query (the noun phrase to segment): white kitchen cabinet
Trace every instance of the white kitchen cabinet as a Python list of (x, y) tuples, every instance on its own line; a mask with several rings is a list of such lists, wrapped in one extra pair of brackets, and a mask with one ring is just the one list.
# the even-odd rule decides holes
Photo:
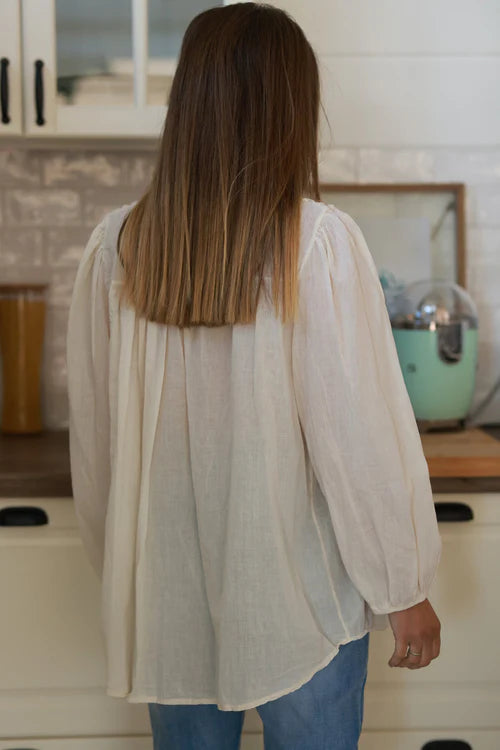
[[(101, 737), (93, 737), (77, 739), (71, 738), (40, 739), (31, 737), (5, 741), (0, 741), (0, 750), (153, 750), (153, 742), (151, 737), (121, 737), (117, 738)], [(263, 750), (262, 738), (248, 735), (242, 737), (240, 750)]]
[[(367, 732), (362, 734), (359, 744), (359, 750), (427, 750), (426, 743), (441, 742), (444, 750), (498, 750), (498, 734), (494, 732), (480, 731), (468, 731), (460, 733), (459, 739), (453, 732)], [(42, 739), (29, 737), (6, 741), (0, 741), (0, 750), (72, 750), (153, 750), (152, 737), (122, 737), (118, 738), (98, 737), (76, 739), (72, 738)], [(262, 735), (243, 735), (240, 750), (264, 750)], [(439, 745), (433, 744), (432, 750), (440, 750)], [(455, 747), (450, 744), (454, 739), (457, 743)]]
[(21, 106), (22, 92), (20, 18), (20, 9), (19, 0), (0, 0), (0, 121), (0, 135), (16, 135), (22, 133), (22, 110)]
[(23, 34), (25, 132), (30, 135), (48, 136), (80, 135), (112, 136), (158, 135), (164, 115), (164, 107), (148, 107), (145, 95), (145, 80), (147, 72), (147, 0), (75, 3), (68, 0), (22, 0)]
[(100, 625), (100, 584), (85, 556), (76, 523), (72, 500), (28, 498), (11, 500), (0, 498), (0, 594), (3, 615), (0, 619), (0, 638), (2, 645), (0, 675), (0, 740), (34, 737), (89, 737), (150, 734), (146, 705), (134, 705), (106, 696), (104, 692), (105, 673), (104, 646)]
[[(105, 692), (105, 651), (100, 619), (100, 584), (85, 555), (79, 533), (71, 498), (0, 498), (0, 598), (2, 605), (0, 624), (0, 750), (64, 750), (152, 750), (150, 719), (146, 704), (132, 704), (123, 699), (107, 696)], [(259, 750), (259, 722), (248, 712), (245, 718), (243, 750)]]
[(22, 134), (40, 137), (70, 136), (85, 137), (159, 137), (166, 111), (166, 103), (184, 32), (190, 20), (200, 12), (217, 4), (231, 4), (209, 0), (127, 0), (87, 0), (80, 2), (64, 0), (0, 0), (0, 57), (8, 61), (9, 113), (10, 122), (0, 124), (0, 136)]
[[(0, 498), (0, 594), (2, 605), (0, 636), (3, 645), (0, 661), (0, 750), (63, 750), (152, 750), (151, 731), (147, 706), (106, 696), (104, 644), (100, 623), (100, 585), (83, 551), (71, 498), (14, 499)], [(461, 495), (435, 495), (443, 547), (441, 563), (429, 597), (442, 623), (441, 656), (421, 671), (391, 668), (387, 664), (395, 645), (391, 628), (370, 634), (368, 677), (365, 690), (364, 719), (360, 750), (422, 750), (428, 742), (453, 739), (470, 745), (473, 750), (496, 750), (500, 745), (500, 653), (496, 640), (500, 615), (497, 579), (500, 566), (500, 493)], [(256, 709), (246, 711), (242, 750), (262, 750), (262, 725)], [(463, 743), (455, 750), (469, 750)]]
[(428, 731), (402, 732), (363, 732), (359, 742), (359, 750), (499, 750), (499, 734), (495, 731), (485, 731), (469, 730), (455, 731), (451, 730), (445, 731), (426, 730)]
[[(496, 748), (500, 747), (500, 649), (498, 645), (498, 630), (500, 619), (500, 598), (498, 594), (498, 576), (500, 568), (500, 493), (443, 495), (434, 495), (443, 545), (441, 562), (428, 597), (442, 623), (440, 656), (428, 666), (419, 670), (390, 668), (387, 663), (394, 649), (394, 638), (390, 626), (385, 630), (371, 633), (368, 674), (365, 692), (364, 729), (382, 732), (409, 732), (431, 728), (457, 738), (466, 736), (467, 731), (485, 730), (484, 739), (476, 747), (491, 747), (489, 736), (496, 736)], [(392, 745), (373, 744), (373, 748), (388, 750)], [(415, 746), (409, 743), (403, 747), (409, 750)], [(404, 744), (394, 744), (395, 749)]]
[(17, 738), (13, 740), (0, 741), (0, 750), (153, 750), (153, 746), (152, 737), (126, 737), (112, 738), (111, 737), (92, 737), (76, 739), (68, 737), (58, 738), (36, 738), (31, 737)]

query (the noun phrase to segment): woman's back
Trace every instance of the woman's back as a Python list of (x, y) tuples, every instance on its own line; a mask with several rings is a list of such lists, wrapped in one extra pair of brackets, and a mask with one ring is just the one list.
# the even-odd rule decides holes
[(390, 666), (425, 666), (439, 653), (438, 621), (426, 598), (442, 552), (427, 466), (400, 366), (377, 270), (358, 226), (349, 215), (320, 201), (318, 170), (320, 79), (316, 55), (300, 27), (285, 11), (265, 3), (242, 2), (208, 8), (191, 21), (183, 37), (151, 182), (137, 202), (109, 214), (93, 232), (79, 265), (70, 308), (67, 339), (70, 451), (74, 501), (83, 543), (102, 584), (102, 621), (107, 653), (107, 694), (149, 704), (156, 750), (239, 748), (243, 710), (256, 706), (263, 721), (266, 749), (355, 748), (361, 730), (363, 689), (367, 674), (368, 631), (386, 627), (389, 619), (397, 640)]
[[(300, 226), (298, 315), (295, 322), (282, 323), (269, 300), (261, 294), (255, 323), (181, 328), (149, 321), (118, 300), (124, 272), (117, 254), (117, 236), (130, 206), (111, 213), (95, 231), (82, 260), (75, 285), (68, 334), (70, 368), (72, 477), (84, 541), (103, 582), (102, 603), (108, 665), (107, 693), (133, 702), (214, 703), (225, 710), (249, 708), (298, 688), (336, 655), (339, 646), (387, 624), (386, 613), (425, 599), (441, 550), (427, 472), (413, 415), (399, 367), (376, 270), (358, 227), (347, 214), (314, 200), (303, 199)], [(89, 398), (95, 373), (103, 373), (99, 397)], [(91, 358), (85, 362), (81, 342), (89, 339)], [(94, 435), (91, 456), (80, 449)], [(413, 522), (410, 509), (417, 499), (420, 506)], [(416, 544), (425, 552), (418, 563)]]

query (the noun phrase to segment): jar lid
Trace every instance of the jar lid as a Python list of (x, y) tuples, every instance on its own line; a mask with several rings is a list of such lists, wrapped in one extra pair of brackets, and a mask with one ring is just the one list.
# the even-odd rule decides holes
[(418, 328), (423, 329), (439, 327), (461, 323), (466, 325), (470, 328), (478, 328), (477, 310), (474, 302), (466, 290), (455, 283), (446, 280), (434, 279), (428, 279), (409, 284), (394, 300), (390, 315), (392, 328)]

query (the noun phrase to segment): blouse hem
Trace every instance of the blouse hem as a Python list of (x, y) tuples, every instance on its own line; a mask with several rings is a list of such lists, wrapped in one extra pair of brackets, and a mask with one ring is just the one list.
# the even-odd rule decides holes
[(298, 689), (304, 685), (319, 671), (328, 665), (339, 652), (339, 646), (358, 640), (370, 632), (371, 628), (365, 628), (360, 634), (346, 638), (339, 642), (320, 663), (315, 665), (305, 676), (292, 686), (275, 692), (269, 695), (239, 705), (219, 704), (216, 698), (174, 698), (160, 699), (156, 696), (135, 695), (117, 688), (107, 687), (106, 694), (113, 697), (117, 697), (126, 698), (127, 702), (132, 703), (156, 703), (166, 705), (179, 705), (216, 704), (220, 711), (236, 711), (249, 710), (269, 701), (279, 698)]

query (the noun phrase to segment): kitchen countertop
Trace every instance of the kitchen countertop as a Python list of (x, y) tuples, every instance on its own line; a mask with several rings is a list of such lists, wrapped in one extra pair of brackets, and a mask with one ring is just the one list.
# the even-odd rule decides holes
[(38, 434), (26, 435), (14, 435), (0, 434), (0, 497), (72, 497), (69, 451), (69, 430), (47, 430)]
[(433, 492), (500, 492), (500, 425), (462, 430), (423, 433), (421, 437), (425, 455), (428, 463)]
[[(430, 472), (433, 492), (500, 492), (500, 426), (483, 428), (476, 428), (454, 432), (439, 432), (422, 434), (422, 441)], [(0, 434), (0, 497), (72, 497), (69, 452), (69, 435), (67, 430), (47, 430), (39, 434), (29, 435), (14, 435)]]

